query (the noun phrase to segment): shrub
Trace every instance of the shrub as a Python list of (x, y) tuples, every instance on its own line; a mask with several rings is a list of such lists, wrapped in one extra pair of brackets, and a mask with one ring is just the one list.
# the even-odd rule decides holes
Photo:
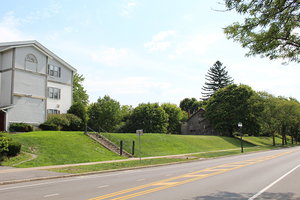
[(23, 123), (14, 123), (10, 124), (9, 131), (12, 132), (28, 132), (33, 131), (33, 126), (22, 122)]
[(5, 137), (0, 137), (0, 162), (2, 159), (2, 155), (3, 157), (4, 153), (8, 151), (8, 139)]
[(63, 126), (63, 130), (66, 131), (77, 131), (81, 130), (81, 126), (80, 126), (82, 121), (79, 117), (73, 114), (69, 114), (69, 113), (67, 114), (62, 114), (67, 120), (68, 118), (69, 124), (69, 126)]
[(20, 153), (22, 144), (20, 142), (14, 141), (8, 141), (8, 149), (7, 156), (15, 156)]
[(69, 114), (69, 113), (67, 114), (49, 114), (47, 117), (47, 121), (43, 123), (38, 127), (42, 129), (43, 130), (56, 130), (71, 131), (75, 131), (80, 130), (81, 119), (75, 115), (73, 114)]
[(58, 130), (58, 126), (54, 124), (50, 124), (45, 122), (46, 123), (41, 123), (39, 126), (40, 129), (45, 130), (52, 130), (57, 131)]
[(77, 116), (81, 119), (80, 130), (83, 130), (84, 129), (84, 125), (88, 124), (87, 123), (87, 117), (88, 119), (86, 108), (84, 104), (82, 103), (74, 103), (69, 109), (67, 112), (68, 113), (73, 114)]

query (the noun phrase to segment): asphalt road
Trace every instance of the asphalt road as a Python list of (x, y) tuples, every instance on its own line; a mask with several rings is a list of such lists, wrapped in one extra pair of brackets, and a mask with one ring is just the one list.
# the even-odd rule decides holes
[(0, 199), (5, 200), (20, 199), (24, 200), (43, 199), (47, 200), (58, 199), (118, 199), (169, 200), (174, 200), (178, 199), (182, 200), (191, 199), (195, 200), (242, 199), (280, 199), (289, 200), (300, 199), (300, 147), (292, 148), (240, 155), (181, 164), (116, 172), (102, 174), (38, 181), (0, 186)]

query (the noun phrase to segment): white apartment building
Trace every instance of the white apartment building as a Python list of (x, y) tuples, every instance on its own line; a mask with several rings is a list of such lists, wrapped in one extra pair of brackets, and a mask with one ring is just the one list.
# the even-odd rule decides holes
[(63, 60), (38, 42), (34, 40), (32, 41), (27, 41), (0, 43), (0, 131), (7, 131), (10, 123), (22, 122), (37, 126), (39, 124), (45, 122), (48, 113), (52, 113), (57, 114), (62, 113), (66, 113), (72, 104), (73, 73), (76, 73), (76, 69)]

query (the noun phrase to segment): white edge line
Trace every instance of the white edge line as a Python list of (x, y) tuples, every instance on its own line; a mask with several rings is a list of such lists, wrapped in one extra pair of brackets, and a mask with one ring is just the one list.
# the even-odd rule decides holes
[(104, 186), (100, 186), (97, 188), (102, 188), (109, 187), (109, 185), (102, 185)]
[(282, 176), (266, 187), (250, 198), (247, 200), (253, 200), (259, 196), (274, 185), (284, 178), (295, 170), (300, 167), (300, 165), (297, 166)]
[(55, 194), (47, 195), (43, 196), (46, 198), (46, 197), (50, 197), (59, 195), (59, 193)]

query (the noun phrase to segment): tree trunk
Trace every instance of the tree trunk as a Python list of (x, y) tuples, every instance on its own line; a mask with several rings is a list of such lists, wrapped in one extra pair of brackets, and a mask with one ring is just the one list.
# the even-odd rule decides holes
[(275, 131), (272, 132), (273, 142), (273, 146), (275, 146)]

